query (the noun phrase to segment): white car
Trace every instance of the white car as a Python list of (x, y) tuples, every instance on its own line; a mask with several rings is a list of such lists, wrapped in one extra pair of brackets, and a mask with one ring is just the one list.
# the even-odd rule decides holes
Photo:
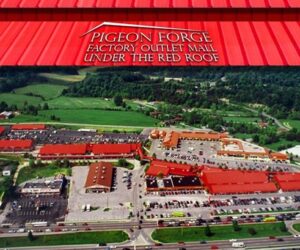
[(229, 242), (237, 242), (237, 239), (230, 239)]
[(300, 237), (300, 235), (298, 234), (294, 235), (293, 236), (293, 237), (298, 238)]

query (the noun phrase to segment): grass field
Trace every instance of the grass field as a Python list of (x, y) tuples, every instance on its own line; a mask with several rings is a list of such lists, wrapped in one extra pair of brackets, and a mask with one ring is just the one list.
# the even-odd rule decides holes
[(46, 78), (51, 80), (55, 80), (67, 82), (71, 82), (70, 83), (82, 81), (85, 77), (85, 75), (84, 74), (76, 75), (59, 74), (53, 73), (40, 73), (39, 75)]
[(91, 109), (89, 110), (81, 110), (72, 109), (68, 110), (47, 110), (39, 112), (40, 116), (42, 116), (49, 120), (50, 116), (53, 115), (60, 118), (61, 122), (74, 123), (90, 124), (109, 125), (132, 126), (153, 126), (159, 121), (157, 120), (140, 113), (132, 111), (124, 112), (126, 111), (118, 111), (96, 110)]
[(56, 98), (47, 102), (50, 108), (53, 109), (105, 109), (112, 108), (110, 109), (116, 108), (116, 107), (112, 100), (107, 100), (100, 98), (91, 98), (85, 97), (87, 98), (73, 97), (66, 97), (63, 96)]
[(299, 130), (300, 130), (300, 120), (280, 120), (284, 123), (282, 124), (289, 128), (295, 128)]
[(123, 242), (128, 240), (128, 236), (125, 232), (121, 231), (104, 231), (100, 232), (83, 232), (64, 234), (55, 235), (51, 235), (35, 236), (35, 240), (31, 241), (26, 237), (14, 237), (0, 238), (0, 248), (9, 247), (19, 247), (42, 246), (67, 245), (88, 244), (109, 243), (116, 243)]
[(43, 97), (47, 100), (50, 99), (55, 98), (61, 95), (62, 91), (68, 87), (66, 87), (61, 85), (47, 84), (35, 84), (33, 85), (29, 85), (25, 87), (21, 88), (15, 89), (15, 93), (18, 94), (31, 94), (38, 95)]
[(21, 94), (6, 93), (2, 93), (1, 95), (0, 93), (0, 101), (4, 101), (5, 102), (9, 105), (15, 105), (19, 108), (21, 108), (23, 107), (25, 102), (26, 102), (29, 104), (31, 104), (36, 106), (42, 102), (42, 98), (39, 97), (29, 96)]
[[(299, 142), (295, 141), (288, 141), (284, 139), (280, 139), (280, 141), (272, 144), (268, 144), (265, 146), (273, 150), (278, 151), (280, 147), (289, 145), (293, 146), (292, 147), (300, 144)], [(287, 146), (289, 147), (291, 146)]]
[(299, 224), (295, 224), (294, 223), (293, 228), (299, 232), (300, 232), (300, 222)]
[[(264, 224), (240, 225), (241, 230), (237, 232), (234, 231), (232, 225), (228, 226), (211, 226), (210, 228), (214, 235), (210, 237), (207, 237), (204, 232), (205, 227), (200, 227), (178, 228), (172, 228), (158, 229), (153, 232), (152, 237), (154, 240), (165, 243), (184, 242), (188, 242), (204, 240), (222, 240), (235, 239), (252, 238), (274, 236), (281, 236), (290, 235), (290, 232), (282, 232), (280, 229), (280, 223), (272, 223), (268, 224), (266, 223)], [(257, 233), (253, 236), (249, 234), (248, 229), (253, 227)]]
[(224, 120), (229, 121), (235, 122), (238, 123), (255, 123), (260, 119), (257, 117), (251, 117), (235, 116), (226, 116), (225, 115)]
[(17, 184), (20, 184), (26, 181), (40, 177), (42, 178), (55, 176), (59, 174), (65, 174), (66, 176), (70, 176), (71, 174), (71, 170), (70, 168), (66, 168), (53, 166), (46, 166), (44, 167), (36, 167), (32, 168), (28, 167), (23, 167), (20, 171), (18, 175), (17, 182)]

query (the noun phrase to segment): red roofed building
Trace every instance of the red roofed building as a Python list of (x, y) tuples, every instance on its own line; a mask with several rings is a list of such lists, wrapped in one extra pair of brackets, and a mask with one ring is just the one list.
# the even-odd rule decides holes
[(98, 163), (94, 163), (90, 165), (88, 174), (85, 185), (86, 191), (88, 193), (110, 192), (112, 186), (113, 176), (113, 167), (112, 163), (106, 162), (100, 162)]
[(44, 130), (46, 129), (46, 125), (44, 124), (14, 124), (16, 125), (12, 125), (11, 130)]
[(282, 191), (296, 191), (300, 190), (300, 173), (278, 173), (274, 176), (274, 180), (278, 183), (278, 185)]
[(190, 165), (186, 164), (182, 164), (169, 162), (157, 160), (153, 160), (150, 165), (149, 169), (147, 170), (146, 174), (150, 176), (157, 176), (161, 174), (163, 174), (163, 176), (171, 175), (190, 176), (196, 176), (196, 174), (193, 170), (193, 167)]
[(228, 135), (227, 133), (207, 132), (199, 131), (195, 132), (189, 131), (176, 132), (178, 131), (169, 131), (165, 136), (163, 140), (163, 146), (166, 148), (175, 148), (178, 146), (179, 140), (183, 139), (184, 140), (194, 140), (213, 141), (218, 141), (229, 136)]
[(268, 182), (268, 177), (267, 173), (259, 171), (244, 171), (234, 170), (212, 171), (207, 171), (203, 170), (201, 174), (203, 182), (207, 185), (211, 185), (214, 184), (218, 185), (225, 184), (233, 184), (252, 183), (261, 183)]
[(229, 184), (219, 185), (210, 185), (208, 188), (210, 193), (213, 194), (237, 194), (248, 193), (263, 192), (261, 193), (270, 192), (276, 192), (277, 190), (276, 185), (273, 183), (263, 183), (251, 184), (247, 184), (243, 183), (245, 184), (233, 184), (227, 185)]
[(119, 157), (121, 156), (126, 157), (130, 157), (136, 154), (137, 153), (137, 149), (142, 146), (139, 144), (93, 144), (95, 145), (91, 145), (91, 150), (94, 155), (105, 155), (106, 157), (109, 155), (113, 157)]
[(1, 126), (0, 127), (0, 135), (3, 134), (4, 130), (5, 132), (5, 127)]
[(140, 152), (137, 151), (141, 148), (141, 144), (46, 144), (40, 149), (39, 156), (42, 159), (61, 159), (65, 158), (72, 159), (91, 159), (112, 158), (130, 158), (134, 156)]
[(151, 176), (160, 176), (160, 175), (164, 176), (168, 176), (169, 174), (169, 168), (166, 166), (157, 165), (151, 164), (147, 171), (146, 170), (146, 175)]
[(275, 183), (269, 181), (269, 177), (266, 172), (252, 171), (227, 170), (223, 170), (217, 169), (215, 171), (211, 170), (203, 170), (201, 174), (201, 178), (208, 191), (212, 194), (232, 194), (243, 193), (266, 192), (276, 192), (277, 190)]
[(0, 151), (5, 152), (17, 152), (28, 151), (32, 150), (33, 146), (33, 141), (31, 140), (0, 140)]
[(84, 154), (85, 156), (87, 152), (87, 144), (45, 144), (40, 150), (39, 154), (42, 159), (64, 158), (84, 158)]

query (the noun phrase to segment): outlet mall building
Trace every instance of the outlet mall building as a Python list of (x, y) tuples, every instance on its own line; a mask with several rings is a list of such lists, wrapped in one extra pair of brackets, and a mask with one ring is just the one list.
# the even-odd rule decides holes
[(299, 16), (300, 0), (295, 0), (0, 0), (0, 65), (43, 65), (120, 66), (219, 66), (227, 65), (264, 66), (278, 65), (287, 66), (300, 65), (300, 45), (299, 41), (300, 27)]

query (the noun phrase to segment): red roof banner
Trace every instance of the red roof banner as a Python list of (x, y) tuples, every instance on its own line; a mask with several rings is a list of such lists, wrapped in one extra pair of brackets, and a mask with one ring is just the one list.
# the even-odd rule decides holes
[(7, 66), (142, 66), (291, 66), (300, 65), (300, 46), (298, 40), (300, 29), (300, 19), (299, 15), (300, 1), (296, 0), (104, 0), (0, 0), (0, 65)]
[(300, 44), (296, 42), (300, 31), (300, 21), (294, 21), (221, 21), (157, 22), (139, 22), (123, 23), (74, 21), (55, 22), (43, 22), (37, 21), (27, 22), (15, 21), (13, 22), (0, 22), (0, 64), (13, 66), (22, 65), (40, 66), (46, 65), (111, 66), (199, 66), (248, 65), (252, 66), (261, 65), (280, 65), (291, 66), (300, 64)]

